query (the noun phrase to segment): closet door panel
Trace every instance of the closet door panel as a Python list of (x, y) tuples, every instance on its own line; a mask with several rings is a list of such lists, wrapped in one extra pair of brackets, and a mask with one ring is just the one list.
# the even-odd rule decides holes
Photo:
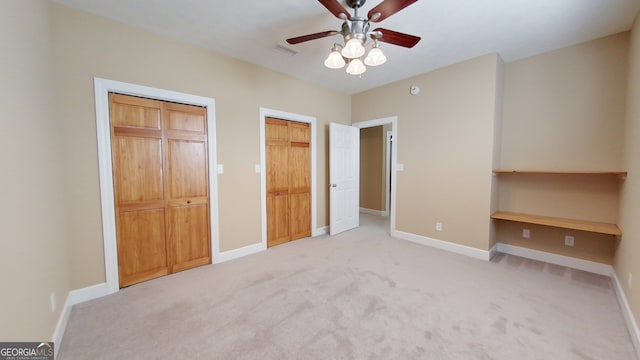
[(173, 207), (170, 211), (169, 222), (169, 242), (173, 248), (173, 267), (172, 272), (179, 271), (210, 263), (211, 261), (209, 241), (209, 213), (207, 204), (197, 204), (199, 205)]
[(288, 134), (288, 121), (273, 119), (267, 119), (266, 126), (266, 159), (267, 165), (266, 174), (267, 196), (267, 246), (274, 246), (285, 242), (290, 241), (289, 200), (289, 172), (288, 161), (289, 157)]
[(275, 194), (267, 197), (267, 238), (268, 246), (273, 246), (290, 241), (290, 218), (289, 195), (285, 194), (279, 195)]
[(112, 144), (114, 156), (114, 185), (117, 202), (121, 204), (131, 202), (139, 201), (162, 200), (164, 191), (162, 168), (162, 144), (160, 139), (122, 136), (116, 136)]
[(309, 192), (304, 192), (300, 193), (294, 193), (290, 195), (290, 210), (291, 232), (291, 240), (294, 240), (311, 236), (311, 200)]
[(130, 212), (123, 212), (119, 214), (117, 232), (120, 286), (123, 287), (163, 275), (169, 274), (169, 261), (166, 249), (165, 226), (165, 212), (163, 208)]
[(168, 167), (167, 180), (170, 192), (169, 199), (175, 199), (193, 197), (204, 197), (208, 196), (208, 184), (206, 147), (206, 143), (200, 141), (168, 140)]

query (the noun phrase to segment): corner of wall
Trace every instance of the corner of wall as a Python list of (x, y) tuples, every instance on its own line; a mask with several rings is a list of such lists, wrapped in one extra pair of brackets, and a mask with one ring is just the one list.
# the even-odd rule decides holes
[(624, 234), (617, 247), (614, 259), (614, 285), (629, 332), (636, 348), (636, 352), (640, 359), (640, 332), (637, 325), (640, 313), (640, 287), (633, 285), (633, 275), (640, 276), (640, 264), (638, 260), (640, 233), (640, 224), (636, 221), (640, 213), (640, 208), (637, 204), (637, 199), (640, 194), (640, 179), (634, 176), (640, 173), (640, 146), (637, 140), (640, 135), (640, 105), (636, 100), (640, 94), (640, 13), (637, 13), (631, 32), (629, 50), (629, 64), (624, 132), (623, 157), (623, 167), (629, 174), (626, 179), (622, 181), (619, 214), (619, 225)]
[[(493, 150), (492, 169), (500, 168), (500, 163), (502, 148), (502, 122), (503, 114), (504, 92), (504, 86), (505, 64), (500, 54), (497, 54), (496, 67), (494, 117), (493, 140)], [(490, 214), (494, 213), (497, 209), (499, 201), (498, 180), (497, 176), (492, 173), (491, 186), (491, 193)], [(494, 248), (497, 243), (496, 229), (493, 220), (490, 220), (490, 240), (489, 247)]]

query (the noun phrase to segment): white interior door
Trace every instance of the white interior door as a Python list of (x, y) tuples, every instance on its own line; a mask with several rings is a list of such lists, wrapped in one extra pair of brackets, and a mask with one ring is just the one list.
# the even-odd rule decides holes
[(330, 122), (330, 186), (330, 236), (359, 226), (359, 190), (360, 130), (354, 127)]

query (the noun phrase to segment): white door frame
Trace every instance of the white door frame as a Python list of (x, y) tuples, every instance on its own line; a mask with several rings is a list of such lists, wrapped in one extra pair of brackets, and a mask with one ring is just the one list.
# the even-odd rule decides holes
[(391, 168), (392, 140), (393, 138), (392, 131), (387, 131), (386, 136), (385, 173), (385, 209), (384, 216), (390, 216), (390, 194), (391, 188), (390, 190), (391, 183), (390, 179), (391, 175)]
[(109, 112), (109, 92), (155, 99), (205, 107), (207, 116), (208, 137), (210, 225), (212, 262), (216, 263), (220, 259), (219, 236), (217, 173), (216, 144), (215, 99), (176, 92), (99, 78), (94, 78), (98, 151), (98, 156), (100, 187), (105, 268), (107, 291), (108, 295), (119, 291), (119, 285), (114, 190), (114, 186), (112, 174), (113, 168), (111, 152), (111, 134)]
[(392, 140), (391, 163), (390, 169), (391, 173), (391, 188), (390, 211), (390, 232), (393, 233), (396, 229), (396, 194), (397, 174), (396, 170), (397, 160), (397, 149), (398, 145), (397, 126), (398, 119), (396, 115), (389, 117), (354, 123), (351, 125), (360, 129), (391, 124), (393, 129), (391, 130), (393, 141)]
[(316, 119), (315, 117), (260, 107), (260, 165), (258, 171), (260, 171), (261, 191), (261, 248), (267, 249), (267, 202), (266, 179), (266, 118), (268, 117), (297, 122), (310, 124), (311, 136), (311, 142), (310, 146), (311, 150), (311, 228), (312, 236), (316, 236), (324, 234), (324, 229), (316, 229), (317, 224), (316, 193), (316, 151), (317, 145), (316, 130)]

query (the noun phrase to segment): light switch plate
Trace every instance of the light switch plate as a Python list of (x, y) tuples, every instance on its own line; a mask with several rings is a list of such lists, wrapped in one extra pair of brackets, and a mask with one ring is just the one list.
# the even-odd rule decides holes
[(217, 167), (217, 172), (218, 174), (222, 174), (224, 173), (224, 169), (223, 164), (218, 164)]
[(254, 168), (256, 173), (260, 173), (261, 172), (261, 168), (259, 164), (255, 164)]
[(397, 164), (396, 167), (396, 171), (404, 171), (404, 164)]

